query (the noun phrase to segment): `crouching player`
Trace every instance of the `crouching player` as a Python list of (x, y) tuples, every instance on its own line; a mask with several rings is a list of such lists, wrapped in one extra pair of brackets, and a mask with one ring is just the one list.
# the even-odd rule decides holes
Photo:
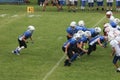
[(102, 47), (104, 48), (104, 45), (102, 43), (106, 41), (107, 41), (107, 37), (105, 36), (101, 36), (99, 35), (90, 39), (88, 45), (89, 43), (88, 53), (86, 54), (90, 55), (92, 51), (95, 51), (96, 49), (96, 44), (98, 44)]
[(74, 34), (73, 38), (69, 39), (68, 41), (63, 44), (62, 49), (65, 53), (67, 57), (66, 58), (65, 63), (64, 61), (64, 66), (70, 66), (72, 61), (78, 56), (75, 52), (76, 46), (76, 44), (78, 40), (80, 37), (80, 35), (78, 34)]
[(22, 49), (27, 48), (27, 44), (25, 43), (29, 42), (26, 40), (30, 38), (33, 44), (32, 37), (32, 35), (35, 29), (34, 26), (30, 26), (32, 25), (28, 26), (27, 32), (26, 30), (23, 34), (18, 37), (19, 46), (14, 50), (11, 52), (17, 55), (21, 55), (19, 54)]
[(66, 30), (67, 34), (67, 39), (71, 39), (72, 38), (74, 34), (78, 32), (79, 28), (80, 27), (76, 26), (76, 23), (77, 22), (73, 21), (71, 22), (69, 28), (68, 26)]
[(91, 37), (94, 37), (100, 34), (101, 30), (101, 28), (100, 27), (97, 27), (93, 28), (89, 28), (86, 30), (91, 32)]
[(117, 69), (117, 70), (115, 71), (120, 72), (120, 67), (118, 65), (117, 61), (120, 60), (120, 41), (119, 43), (120, 39), (119, 37), (119, 41), (115, 40), (115, 39), (110, 41), (110, 44), (112, 48), (112, 56), (114, 56), (113, 61), (113, 63)]
[[(83, 31), (78, 31), (78, 32), (82, 37), (77, 41), (77, 47), (78, 51), (77, 51), (81, 57), (83, 54), (84, 54), (88, 52), (85, 47), (86, 44), (88, 40), (88, 36), (92, 35), (91, 34), (89, 31), (81, 32)], [(88, 34), (86, 33), (89, 32)], [(83, 34), (84, 35), (82, 35), (82, 34)]]

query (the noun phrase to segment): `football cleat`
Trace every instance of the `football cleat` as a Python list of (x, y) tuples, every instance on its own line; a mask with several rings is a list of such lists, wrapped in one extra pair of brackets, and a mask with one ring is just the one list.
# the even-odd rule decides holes
[(116, 70), (116, 72), (120, 72), (120, 70)]
[(15, 54), (17, 55), (20, 55), (18, 50), (14, 50), (14, 51), (11, 52)]
[(120, 68), (117, 68), (116, 72), (120, 72)]

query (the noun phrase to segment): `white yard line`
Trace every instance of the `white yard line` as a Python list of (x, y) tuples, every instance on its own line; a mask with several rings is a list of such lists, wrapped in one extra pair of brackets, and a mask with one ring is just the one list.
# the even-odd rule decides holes
[[(4, 25), (11, 23), (16, 20), (23, 17), (22, 16), (25, 16), (26, 14), (17, 15), (17, 14), (15, 14), (12, 16), (9, 15), (9, 14), (1, 14), (0, 17), (6, 17), (7, 16), (7, 18), (10, 18), (10, 19), (8, 19), (9, 21), (7, 21), (7, 22), (0, 25), (0, 28), (2, 28)], [(12, 17), (12, 18), (11, 18)]]
[(105, 20), (106, 16), (105, 16), (99, 20), (93, 27), (95, 27), (100, 23), (103, 21), (104, 18)]
[(14, 17), (19, 17), (19, 15), (15, 14), (12, 16), (10, 17), (16, 18)]
[(1, 14), (0, 17), (4, 17), (8, 14)]
[[(54, 71), (59, 65), (61, 62), (65, 57), (65, 54), (54, 66), (48, 73), (47, 71), (47, 73), (42, 80), (46, 80)], [(98, 21), (93, 27), (97, 26), (98, 24), (102, 22), (102, 20), (107, 16), (102, 17), (104, 18), (100, 18), (102, 19)]]
[(65, 58), (65, 54), (56, 64), (45, 76), (42, 80), (46, 80), (54, 71), (59, 65), (61, 61)]

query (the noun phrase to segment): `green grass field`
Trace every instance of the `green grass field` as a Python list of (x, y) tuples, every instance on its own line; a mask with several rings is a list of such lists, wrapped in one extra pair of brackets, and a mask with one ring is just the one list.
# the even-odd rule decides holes
[[(42, 12), (40, 6), (34, 5), (35, 11), (34, 13), (30, 14), (29, 15), (26, 11), (27, 5), (0, 5), (0, 80), (119, 80), (120, 78), (120, 73), (116, 73), (115, 68), (112, 63), (111, 51), (110, 47), (106, 48), (105, 49), (98, 46), (98, 47), (97, 51), (93, 52), (91, 56), (89, 56), (85, 55), (78, 59), (69, 67), (65, 67), (63, 66), (65, 58), (64, 54), (61, 48), (63, 44), (66, 40), (66, 29), (73, 20), (77, 22), (80, 20), (84, 20), (86, 24), (87, 28), (88, 27), (100, 26), (102, 28), (104, 23), (108, 21), (105, 17), (105, 12), (99, 11), (101, 12), (91, 11), (84, 11), (86, 12), (79, 11), (75, 13), (72, 12), (70, 13), (66, 11), (61, 12), (57, 12), (55, 7), (47, 7), (47, 11), (46, 12)], [(20, 56), (15, 55), (10, 52), (18, 46), (17, 37), (26, 30), (28, 25), (34, 25), (36, 29), (33, 35), (34, 43), (35, 44), (28, 43), (28, 48), (23, 50), (22, 51)], [(115, 11), (114, 16), (120, 18), (120, 13), (116, 12)]]

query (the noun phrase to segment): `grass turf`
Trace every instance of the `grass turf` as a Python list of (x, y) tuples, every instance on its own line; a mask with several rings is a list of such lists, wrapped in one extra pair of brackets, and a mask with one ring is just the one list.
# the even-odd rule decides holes
[[(75, 13), (72, 12), (70, 13), (64, 10), (63, 12), (57, 12), (55, 7), (47, 7), (47, 11), (42, 13), (41, 8), (42, 7), (36, 6), (34, 4), (35, 12), (35, 13), (30, 14), (26, 13), (26, 9), (28, 5), (0, 5), (0, 80), (114, 80), (119, 80), (120, 76), (119, 77), (120, 74), (115, 72), (115, 69), (112, 63), (111, 51), (110, 47), (106, 48), (102, 48), (98, 47), (97, 51), (93, 52), (91, 56), (89, 56), (85, 55), (78, 59), (73, 63), (71, 67), (65, 67), (63, 66), (64, 60), (64, 58), (60, 63), (48, 77), (47, 75), (56, 64), (64, 55), (63, 50), (62, 52), (61, 47), (66, 40), (66, 34), (65, 30), (73, 20), (77, 22), (81, 19), (85, 21), (87, 27), (94, 27), (95, 24), (105, 16), (105, 12), (99, 11), (100, 12), (92, 11), (79, 11)], [(28, 43), (28, 48), (22, 51), (20, 56), (17, 56), (11, 53), (12, 50), (16, 48), (18, 44), (17, 39), (18, 36), (26, 30), (28, 25), (34, 25), (36, 29), (33, 35), (34, 43), (35, 44)], [(95, 26), (99, 26), (102, 28), (104, 23), (108, 20), (105, 18)], [(113, 14), (115, 15), (114, 16), (119, 18), (119, 13), (117, 12)], [(47, 78), (45, 79), (44, 78), (47, 76)]]

